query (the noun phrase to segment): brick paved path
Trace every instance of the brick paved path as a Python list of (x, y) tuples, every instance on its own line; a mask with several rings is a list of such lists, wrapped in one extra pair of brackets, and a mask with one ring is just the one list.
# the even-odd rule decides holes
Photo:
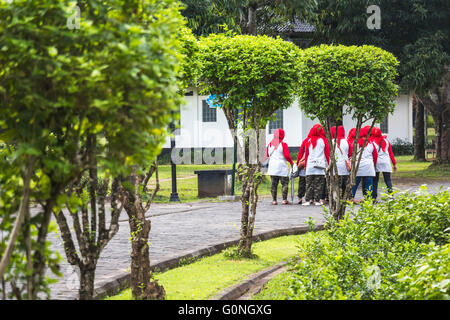
[[(151, 263), (153, 264), (171, 257), (177, 256), (215, 244), (237, 239), (239, 235), (241, 208), (240, 202), (229, 202), (209, 203), (198, 203), (158, 204), (153, 205), (148, 214), (151, 218), (152, 226), (150, 235), (151, 247), (150, 251)], [(255, 234), (262, 232), (278, 229), (304, 225), (305, 220), (309, 217), (313, 218), (319, 223), (324, 221), (321, 207), (310, 206), (304, 207), (297, 205), (279, 206), (272, 206), (269, 198), (261, 200), (258, 206), (255, 227)], [(131, 247), (129, 239), (129, 227), (126, 213), (122, 211), (119, 231), (103, 251), (99, 260), (96, 273), (96, 284), (107, 281), (113, 275), (124, 272), (129, 268)], [(67, 263), (62, 263), (61, 267), (64, 277), (51, 286), (51, 299), (74, 299), (77, 293), (78, 281), (77, 271)], [(52, 242), (52, 246), (58, 250), (65, 259), (62, 243), (57, 234), (51, 234), (48, 239)], [(429, 184), (430, 191), (436, 191), (440, 185), (450, 188), (450, 182)], [(417, 189), (417, 185), (396, 185), (400, 189)]]

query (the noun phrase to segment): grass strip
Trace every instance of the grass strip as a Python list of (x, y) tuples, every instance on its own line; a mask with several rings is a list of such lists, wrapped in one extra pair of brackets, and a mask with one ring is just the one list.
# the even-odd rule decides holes
[[(235, 284), (251, 275), (276, 264), (282, 261), (286, 261), (295, 256), (297, 252), (297, 247), (302, 245), (321, 232), (313, 232), (300, 235), (286, 236), (276, 238), (261, 242), (254, 243), (253, 248), (253, 252), (257, 257), (253, 259), (241, 259), (237, 260), (228, 258), (225, 256), (229, 249), (221, 253), (211, 256), (202, 258), (194, 262), (159, 274), (155, 274), (155, 278), (163, 285), (166, 291), (166, 299), (171, 300), (202, 300), (209, 299), (223, 290)], [(131, 289), (123, 290), (119, 295), (106, 298), (108, 300), (132, 300)]]

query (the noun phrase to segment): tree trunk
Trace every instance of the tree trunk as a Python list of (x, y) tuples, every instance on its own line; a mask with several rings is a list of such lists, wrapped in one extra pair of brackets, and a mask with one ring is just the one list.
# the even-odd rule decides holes
[(96, 262), (92, 261), (91, 260), (89, 264), (83, 265), (80, 266), (80, 278), (79, 299), (82, 300), (92, 300), (94, 295), (94, 286), (95, 276)]
[(251, 35), (257, 35), (257, 31), (256, 12), (256, 6), (254, 6), (250, 5), (248, 8), (248, 16), (247, 29), (247, 33)]
[(442, 114), (436, 113), (432, 113), (433, 121), (434, 119), (435, 139), (435, 150), (436, 154), (435, 159), (435, 163), (441, 163), (442, 153), (442, 127), (443, 123)]
[[(243, 183), (242, 190), (241, 202), (242, 208), (241, 218), (241, 222), (240, 241), (238, 247), (238, 252), (239, 256), (246, 257), (251, 257), (251, 238), (249, 239), (250, 230), (249, 229), (249, 219), (250, 197), (250, 189), (249, 185), (250, 181), (250, 177), (246, 176), (243, 176), (242, 183)], [(243, 179), (247, 179), (246, 181)]]
[[(165, 300), (165, 289), (157, 283), (157, 280), (151, 281), (151, 274), (149, 250), (149, 235), (151, 228), (151, 221), (144, 218), (145, 212), (136, 213), (130, 216), (129, 222), (132, 239), (131, 268), (131, 287), (133, 296), (137, 299), (152, 300)], [(126, 209), (127, 214), (131, 208)]]
[[(23, 193), (18, 212), (17, 217), (12, 230), (2, 257), (0, 263), (0, 277), (3, 277), (4, 273), (7, 268), (18, 236), (24, 219), (29, 209), (30, 185), (31, 180), (34, 168), (34, 164), (35, 160), (33, 158), (29, 158), (26, 165), (26, 172), (23, 178)], [(32, 299), (29, 296), (28, 299)]]
[(446, 112), (445, 110), (442, 115), (443, 121), (442, 125), (441, 146), (441, 163), (444, 164), (449, 164), (450, 162), (450, 110), (446, 108)]
[(436, 137), (435, 142), (436, 153), (435, 164), (450, 164), (450, 127), (450, 66), (446, 66), (446, 72), (443, 77), (440, 85), (433, 88), (422, 94), (416, 96), (433, 117)]
[(434, 121), (435, 133), (435, 147), (436, 155), (434, 163), (437, 164), (449, 164), (450, 162), (450, 118), (449, 111), (445, 111), (441, 113), (431, 113)]
[(414, 135), (414, 159), (417, 161), (426, 161), (425, 154), (425, 135), (424, 108), (423, 104), (418, 101), (415, 96), (413, 98), (413, 107), (415, 112), (414, 125), (415, 132)]
[(46, 202), (44, 206), (44, 211), (42, 215), (42, 218), (38, 233), (37, 243), (40, 249), (34, 251), (33, 258), (33, 273), (32, 282), (33, 298), (34, 300), (37, 296), (38, 289), (42, 282), (45, 277), (46, 265), (46, 258), (43, 252), (48, 232), (49, 225), (51, 220), (51, 216), (55, 205), (58, 194), (52, 191), (60, 190), (58, 185), (55, 189), (52, 185), (52, 189), (51, 197)]

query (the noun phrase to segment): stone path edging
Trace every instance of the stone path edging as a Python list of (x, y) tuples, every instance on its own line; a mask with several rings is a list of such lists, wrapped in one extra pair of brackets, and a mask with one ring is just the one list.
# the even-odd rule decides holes
[(255, 285), (260, 280), (284, 267), (288, 262), (281, 262), (273, 266), (265, 269), (255, 274), (254, 274), (240, 282), (224, 290), (218, 294), (214, 296), (211, 300), (236, 300), (243, 295), (249, 291), (251, 287)]
[[(220, 252), (225, 249), (236, 245), (239, 243), (239, 239), (220, 243), (198, 250), (189, 253), (184, 255), (171, 257), (156, 264), (151, 266), (152, 272), (163, 272), (177, 267), (186, 262), (192, 262), (202, 257), (209, 256)], [(112, 275), (108, 281), (104, 281), (94, 290), (94, 299), (102, 299), (108, 296), (116, 295), (123, 290), (129, 288), (130, 284), (130, 274), (128, 273), (121, 272), (118, 274)], [(253, 236), (253, 241), (263, 241), (282, 236), (305, 234), (310, 231), (309, 226), (299, 226), (290, 228), (278, 229), (260, 233)], [(314, 231), (324, 230), (324, 225), (320, 224), (315, 227)], [(73, 297), (73, 299), (77, 299), (79, 297)]]

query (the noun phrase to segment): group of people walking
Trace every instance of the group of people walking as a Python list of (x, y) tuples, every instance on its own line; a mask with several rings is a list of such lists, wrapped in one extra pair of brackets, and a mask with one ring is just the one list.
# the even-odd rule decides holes
[[(287, 199), (290, 173), (288, 162), (292, 168), (292, 173), (299, 176), (298, 189), (298, 204), (307, 205), (324, 205), (327, 199), (326, 176), (325, 171), (330, 162), (330, 145), (336, 145), (335, 153), (340, 189), (343, 194), (348, 183), (351, 168), (350, 163), (352, 155), (356, 129), (352, 127), (346, 139), (344, 126), (331, 127), (331, 134), (334, 144), (330, 143), (327, 139), (323, 128), (320, 124), (316, 124), (311, 129), (306, 139), (302, 141), (295, 164), (290, 155), (288, 145), (283, 141), (285, 134), (284, 129), (276, 129), (273, 138), (266, 148), (265, 159), (269, 158), (267, 174), (271, 177), (271, 190), (273, 205), (277, 205), (277, 188), (281, 181), (283, 204), (289, 204)], [(391, 175), (392, 171), (391, 161), (394, 171), (397, 170), (396, 163), (391, 144), (378, 127), (373, 127), (370, 133), (370, 126), (366, 126), (360, 129), (360, 136), (356, 145), (358, 151), (364, 147), (356, 177), (356, 183), (352, 189), (353, 200), (359, 185), (362, 184), (363, 194), (376, 199), (380, 174), (382, 173), (389, 193), (392, 193)]]

